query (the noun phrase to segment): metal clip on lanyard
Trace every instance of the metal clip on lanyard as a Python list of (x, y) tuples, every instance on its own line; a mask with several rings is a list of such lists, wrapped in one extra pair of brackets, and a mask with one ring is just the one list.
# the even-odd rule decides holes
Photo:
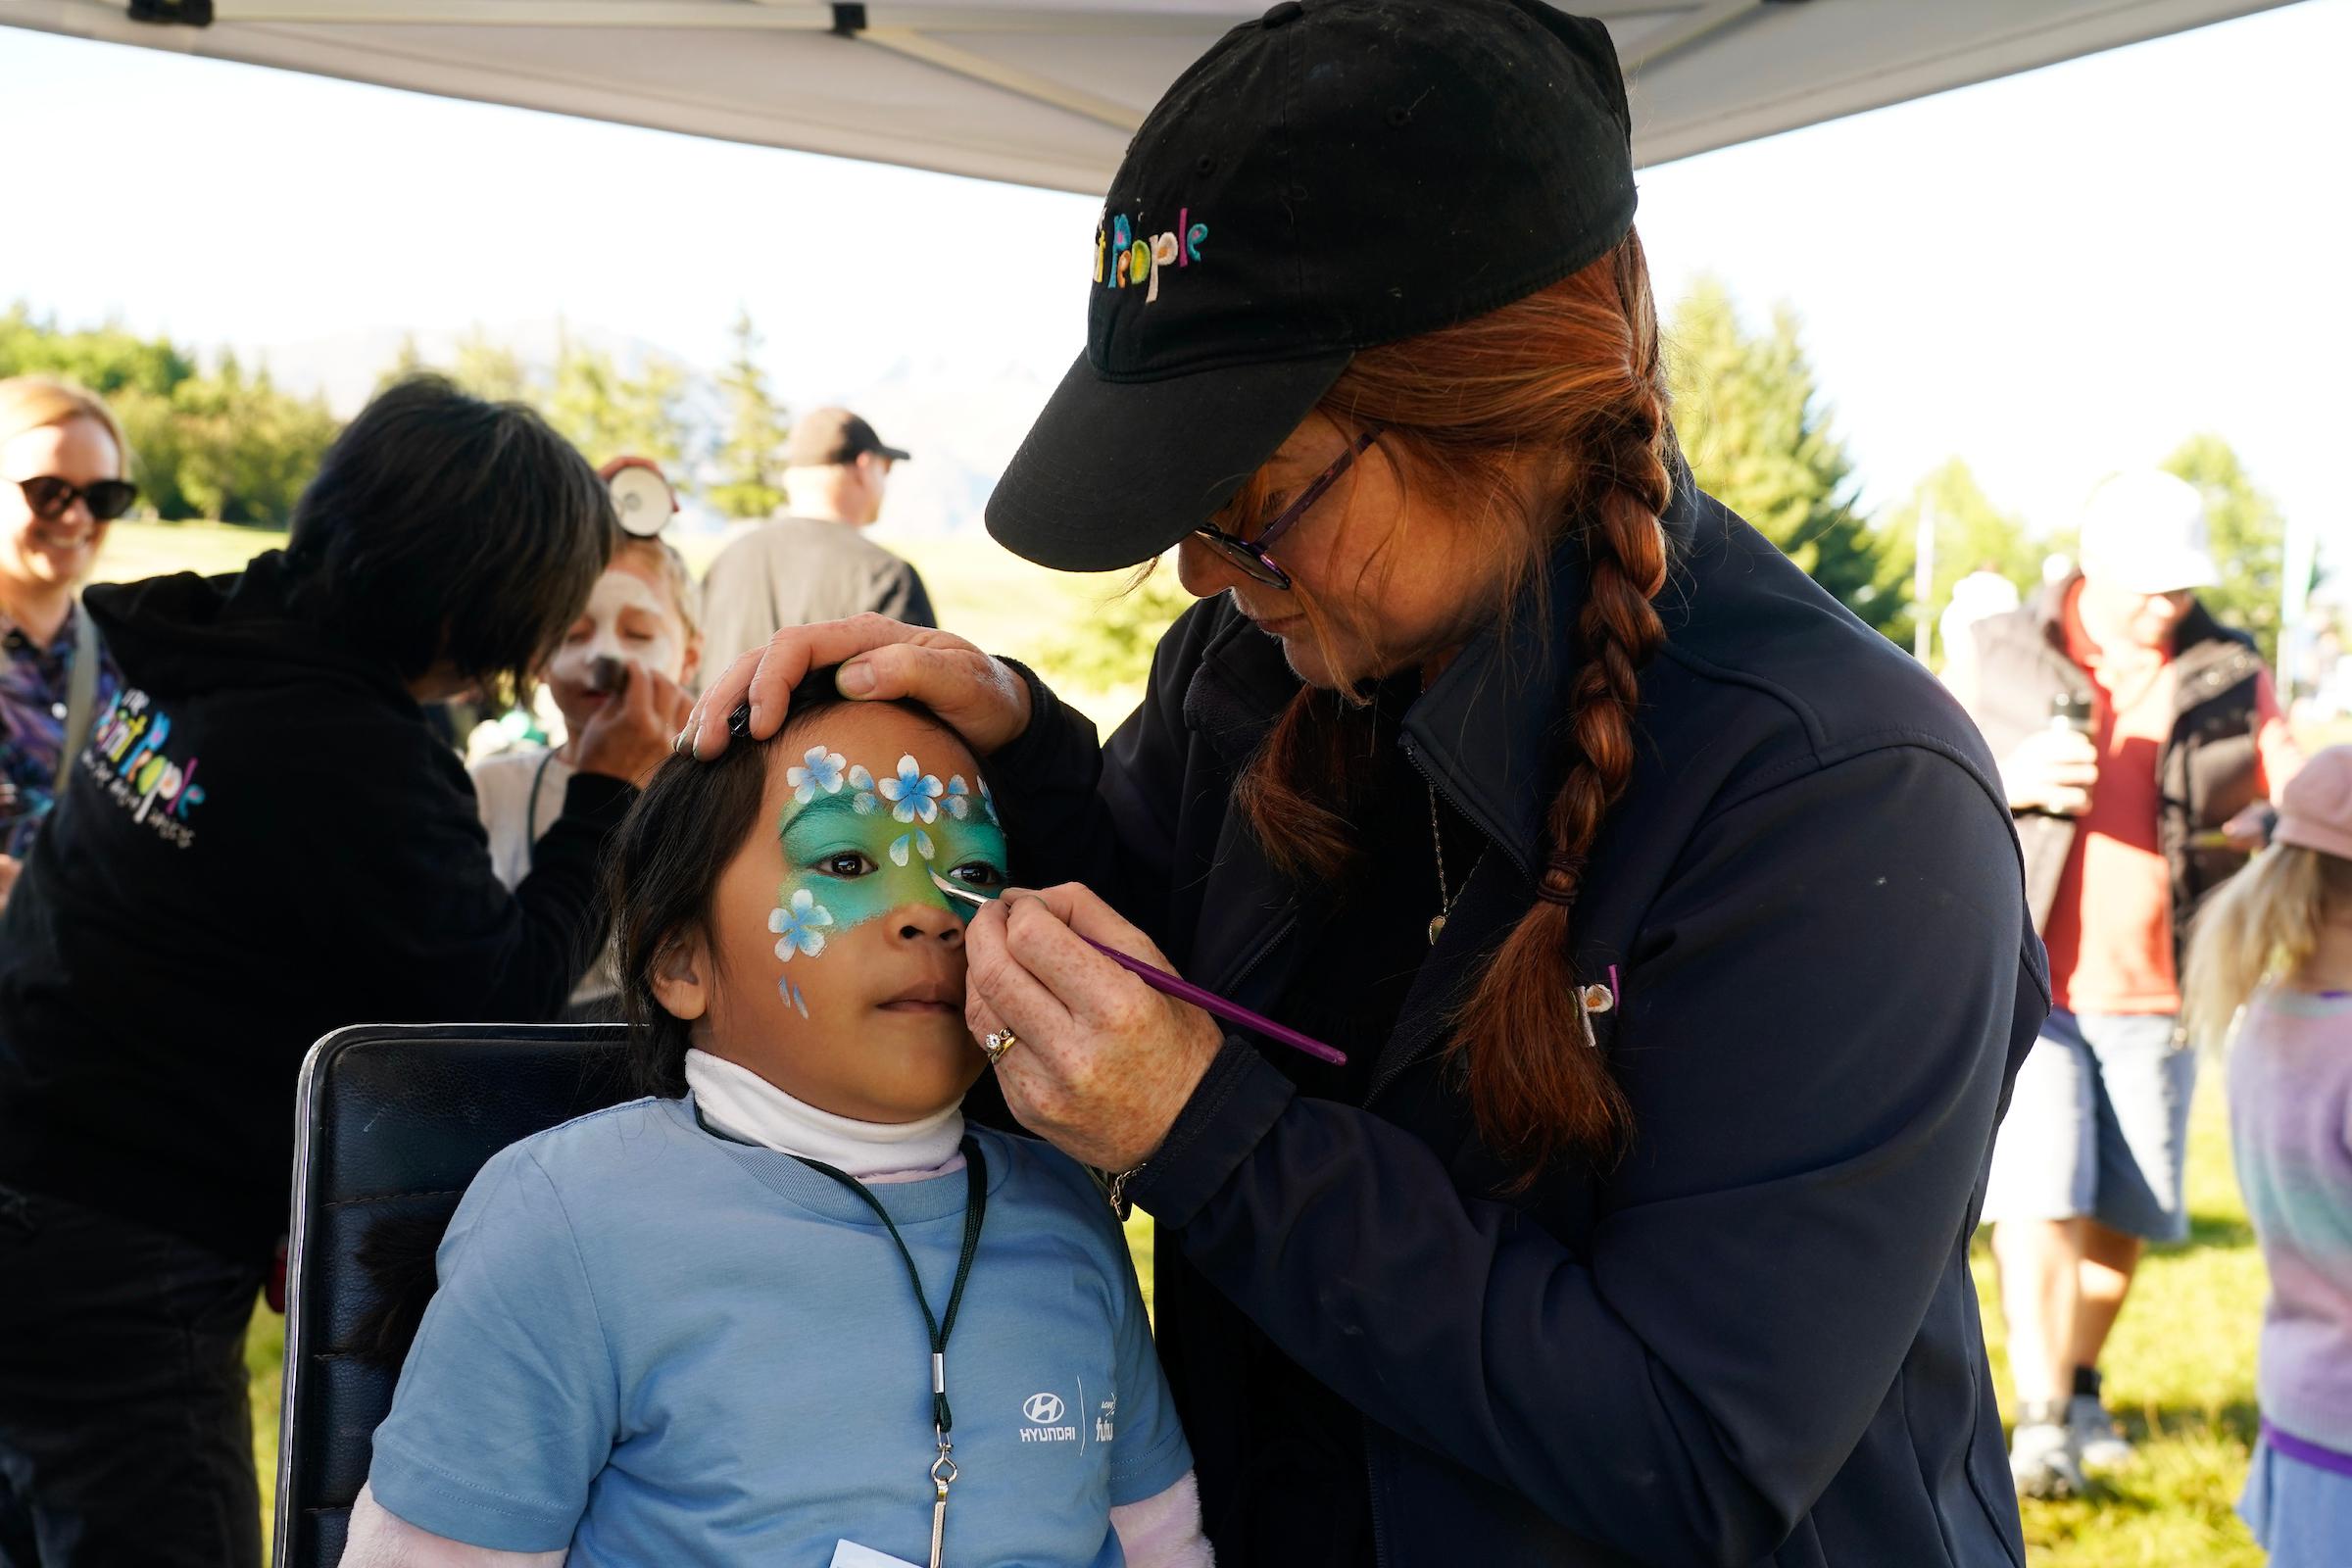
[(944, 1316), (935, 1317), (929, 1305), (915, 1261), (888, 1211), (866, 1187), (835, 1167), (798, 1155), (803, 1163), (836, 1181), (862, 1200), (879, 1218), (902, 1255), (930, 1338), (933, 1407), (937, 1455), (928, 1472), (936, 1492), (931, 1530), (930, 1568), (942, 1568), (945, 1527), (950, 1488), (958, 1476), (951, 1439), (953, 1420), (946, 1390), (946, 1351), (975, 1256), (986, 1205), (987, 1182), (985, 1166), (977, 1142), (968, 1135), (960, 1142), (967, 1171), (967, 1200), (961, 1252)]

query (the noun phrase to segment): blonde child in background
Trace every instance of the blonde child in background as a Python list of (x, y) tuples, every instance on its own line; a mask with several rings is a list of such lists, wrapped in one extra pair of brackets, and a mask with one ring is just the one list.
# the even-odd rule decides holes
[[(631, 536), (620, 545), (543, 675), (564, 719), (567, 738), (562, 747), (528, 746), (487, 757), (469, 767), (495, 871), (508, 888), (517, 887), (530, 870), (537, 838), (560, 817), (578, 737), (591, 716), (622, 695), (611, 678), (631, 660), (691, 690), (702, 653), (694, 582), (681, 555), (660, 539)], [(567, 1015), (610, 1016), (616, 984), (610, 956), (597, 960), (574, 991)]]
[(2352, 746), (2321, 752), (2284, 787), (2273, 846), (2216, 895), (2195, 922), (2184, 978), (2184, 1017), (2195, 1040), (2229, 1040), (2229, 1089), (2235, 1165), (2272, 1284), (2261, 1336), (2258, 1382), (2262, 1433), (2238, 1510), (2277, 1568), (2338, 1568), (2352, 1561)]

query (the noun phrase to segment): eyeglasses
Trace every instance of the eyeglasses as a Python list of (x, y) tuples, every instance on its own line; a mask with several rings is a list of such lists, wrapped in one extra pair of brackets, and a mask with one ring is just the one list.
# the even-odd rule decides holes
[(42, 521), (55, 521), (62, 517), (77, 500), (84, 502), (93, 519), (102, 522), (118, 519), (129, 510), (138, 495), (136, 483), (119, 479), (98, 480), (87, 486), (77, 486), (58, 476), (38, 476), (18, 481), (30, 512)]
[(1374, 445), (1382, 432), (1377, 426), (1365, 430), (1316, 478), (1297, 498), (1259, 531), (1255, 539), (1250, 540), (1203, 523), (1194, 533), (1242, 572), (1256, 581), (1287, 591), (1293, 586), (1291, 577), (1268, 554), (1273, 545), (1319, 501), (1364, 451)]

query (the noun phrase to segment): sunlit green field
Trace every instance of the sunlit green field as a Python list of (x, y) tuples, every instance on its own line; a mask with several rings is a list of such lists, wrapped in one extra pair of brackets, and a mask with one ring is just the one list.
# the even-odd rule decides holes
[[(2255, 1351), (2266, 1278), (2230, 1163), (2226, 1106), (2209, 1060), (2192, 1120), (2188, 1181), (2193, 1232), (2187, 1243), (2150, 1252), (2111, 1342), (2104, 1369), (2109, 1406), (2140, 1451), (2136, 1464), (2087, 1500), (2024, 1505), (2029, 1561), (2040, 1568), (2255, 1568), (2265, 1559), (2232, 1510), (2256, 1434)], [(1991, 1259), (1980, 1237), (1975, 1259), (1992, 1359), (2007, 1410), (2006, 1360), (1994, 1302)]]

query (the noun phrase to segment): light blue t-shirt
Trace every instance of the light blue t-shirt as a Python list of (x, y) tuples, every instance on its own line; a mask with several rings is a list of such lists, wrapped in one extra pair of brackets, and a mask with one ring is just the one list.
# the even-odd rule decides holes
[[(375, 1442), (369, 1482), (380, 1504), (416, 1527), (459, 1542), (520, 1552), (570, 1547), (570, 1565), (773, 1564), (824, 1568), (842, 1540), (925, 1564), (933, 1500), (929, 1339), (898, 1248), (858, 1196), (787, 1155), (723, 1140), (696, 1123), (691, 1101), (644, 1100), (595, 1113), (503, 1150), (469, 1187), (438, 1254), (439, 1284)], [(990, 1191), (980, 1243), (946, 1359), (956, 1463), (944, 1555), (960, 1568), (1116, 1568), (1124, 1561), (1107, 1509), (1161, 1494), (1192, 1468), (1115, 1218), (1079, 1166), (1044, 1145), (975, 1129)], [(914, 1256), (934, 1312), (944, 1311), (962, 1243), (968, 1176), (873, 1187)]]

